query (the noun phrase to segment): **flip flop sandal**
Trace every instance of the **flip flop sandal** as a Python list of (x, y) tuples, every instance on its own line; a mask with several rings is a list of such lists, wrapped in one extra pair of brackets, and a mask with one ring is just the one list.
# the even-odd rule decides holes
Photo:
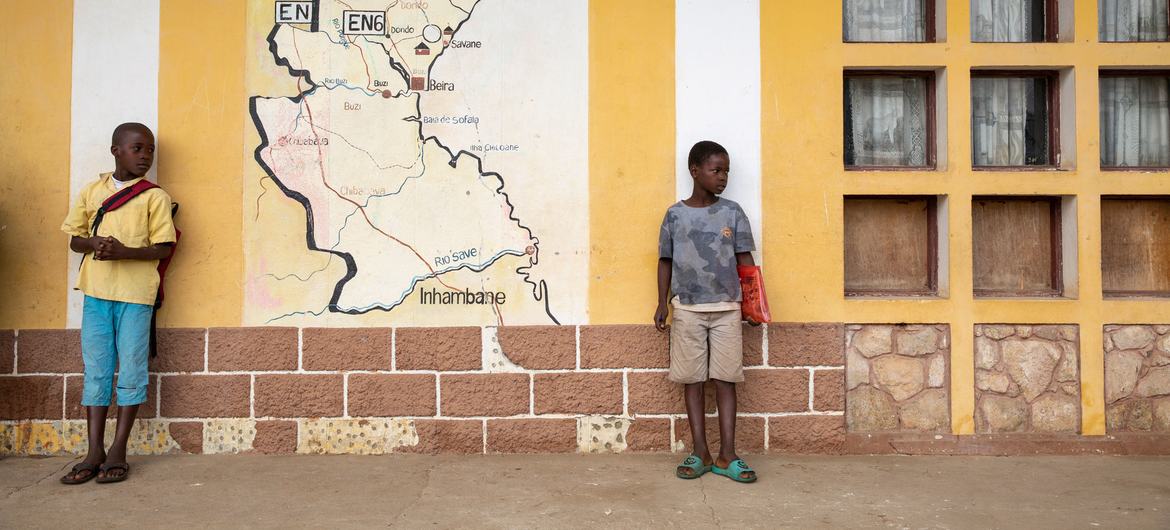
[(99, 467), (101, 472), (107, 472), (111, 470), (119, 469), (123, 471), (120, 475), (112, 476), (98, 477), (96, 480), (97, 483), (112, 483), (124, 481), (128, 478), (130, 471), (130, 466), (126, 463), (117, 463), (115, 464), (103, 464)]
[[(735, 481), (743, 483), (751, 483), (757, 480), (755, 473), (742, 459), (737, 459), (729, 463), (728, 468), (721, 468), (717, 466), (712, 466), (712, 471), (717, 474), (725, 476)], [(743, 472), (753, 472), (749, 479), (740, 476)]]
[[(699, 477), (712, 469), (712, 465), (703, 465), (702, 459), (694, 455), (688, 455), (676, 469), (676, 477), (683, 479), (694, 479)], [(693, 473), (687, 474), (682, 472), (679, 468), (685, 468), (690, 469)]]
[[(73, 485), (82, 484), (93, 479), (98, 475), (99, 465), (82, 462), (72, 467), (71, 471), (60, 478), (60, 482), (67, 485)], [(77, 478), (77, 474), (81, 472), (89, 472), (82, 478)]]

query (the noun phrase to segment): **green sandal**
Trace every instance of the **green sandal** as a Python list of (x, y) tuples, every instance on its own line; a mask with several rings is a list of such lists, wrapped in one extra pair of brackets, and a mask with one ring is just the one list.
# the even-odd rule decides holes
[[(717, 474), (725, 476), (735, 481), (743, 483), (751, 483), (757, 480), (755, 472), (741, 459), (737, 459), (729, 463), (728, 468), (721, 468), (717, 466), (712, 466), (712, 471)], [(751, 475), (748, 479), (741, 476), (744, 472), (751, 472)]]
[[(703, 465), (701, 458), (694, 455), (688, 455), (676, 469), (676, 477), (683, 479), (693, 479), (698, 478), (712, 469), (712, 465)], [(682, 467), (693, 471), (689, 474), (681, 472)]]

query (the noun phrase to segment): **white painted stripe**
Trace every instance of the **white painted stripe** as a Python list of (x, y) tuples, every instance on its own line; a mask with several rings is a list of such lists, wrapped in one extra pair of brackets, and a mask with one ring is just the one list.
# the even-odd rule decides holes
[[(113, 170), (113, 160), (109, 152), (110, 133), (120, 123), (134, 121), (144, 123), (158, 134), (159, 0), (74, 0), (73, 31), (70, 172), (70, 201), (74, 201), (81, 188), (102, 172)], [(82, 294), (74, 289), (81, 256), (75, 253), (70, 253), (69, 269), (67, 327), (79, 328), (81, 320)], [(156, 179), (153, 167), (148, 178)]]
[[(686, 161), (688, 152), (694, 143), (701, 140), (713, 140), (727, 148), (731, 157), (731, 178), (723, 196), (741, 204), (751, 222), (757, 249), (762, 247), (760, 100), (760, 55), (759, 0), (728, 0), (717, 2), (706, 0), (677, 0), (675, 8), (676, 110), (677, 193), (679, 200), (688, 197), (693, 189)], [(755, 259), (760, 262), (758, 251)]]

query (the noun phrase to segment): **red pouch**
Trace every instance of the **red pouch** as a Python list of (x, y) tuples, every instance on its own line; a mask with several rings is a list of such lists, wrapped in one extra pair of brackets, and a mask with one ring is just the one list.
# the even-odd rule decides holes
[(771, 317), (760, 266), (736, 265), (742, 293), (742, 314), (744, 318), (759, 323), (770, 323)]

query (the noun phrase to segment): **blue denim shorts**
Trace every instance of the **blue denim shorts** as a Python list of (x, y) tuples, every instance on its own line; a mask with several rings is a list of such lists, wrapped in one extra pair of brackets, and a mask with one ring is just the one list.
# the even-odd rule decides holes
[(148, 371), (149, 341), (153, 307), (149, 305), (112, 301), (85, 296), (84, 301), (81, 337), (84, 366), (84, 385), (81, 405), (86, 406), (109, 406), (111, 399), (115, 370), (118, 369), (117, 390), (117, 402), (121, 407), (145, 403), (149, 381)]

